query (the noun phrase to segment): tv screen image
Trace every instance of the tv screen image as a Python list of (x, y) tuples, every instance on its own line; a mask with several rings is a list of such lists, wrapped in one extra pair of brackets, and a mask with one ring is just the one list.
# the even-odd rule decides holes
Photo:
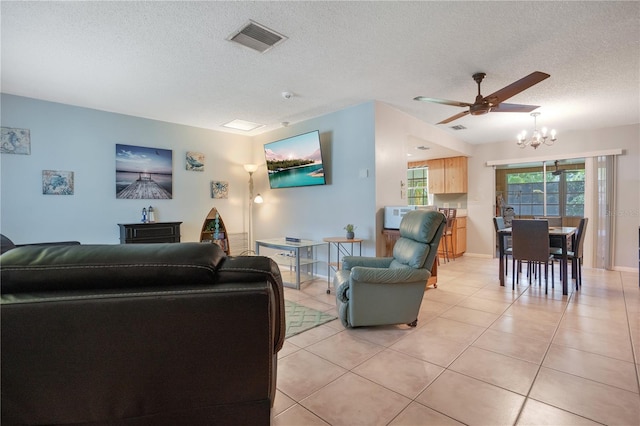
[(268, 143), (264, 145), (265, 157), (271, 189), (304, 186), (322, 185), (326, 184), (319, 135), (319, 131), (312, 131), (307, 133)]

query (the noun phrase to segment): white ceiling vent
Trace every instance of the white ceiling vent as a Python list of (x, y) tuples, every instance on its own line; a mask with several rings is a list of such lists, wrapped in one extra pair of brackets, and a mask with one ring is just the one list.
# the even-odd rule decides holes
[(461, 125), (456, 125), (449, 127), (454, 130), (461, 130), (468, 129), (465, 126)]
[(227, 40), (233, 41), (262, 53), (281, 43), (287, 39), (287, 37), (272, 30), (262, 25), (250, 20), (249, 23), (244, 26), (239, 30), (230, 35)]

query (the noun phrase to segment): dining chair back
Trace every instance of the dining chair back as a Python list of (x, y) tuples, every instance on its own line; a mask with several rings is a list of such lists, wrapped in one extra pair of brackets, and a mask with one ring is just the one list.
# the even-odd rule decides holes
[[(549, 241), (549, 229), (548, 222), (544, 220), (528, 220), (514, 219), (512, 222), (512, 251), (513, 267), (512, 288), (515, 289), (515, 283), (518, 273), (516, 270), (516, 263), (527, 262), (529, 267), (530, 275), (530, 281), (533, 274), (532, 266), (545, 264), (545, 295), (547, 291), (548, 271), (549, 261), (553, 259), (550, 252)], [(541, 274), (538, 274), (539, 278), (539, 283), (541, 283)]]
[(453, 231), (457, 214), (457, 208), (440, 208), (439, 211), (444, 214), (446, 219), (446, 223), (444, 231), (443, 236), (445, 259), (449, 262), (449, 250), (451, 250), (451, 256), (455, 261), (455, 256), (453, 240)]
[(562, 217), (558, 216), (534, 216), (534, 219), (539, 220), (547, 220), (549, 227), (561, 227), (562, 225)]
[(493, 218), (494, 227), (496, 232), (497, 238), (504, 238), (505, 243), (504, 247), (504, 251), (502, 253), (498, 253), (499, 256), (503, 256), (505, 261), (504, 263), (505, 267), (505, 276), (508, 275), (508, 262), (506, 261), (512, 250), (511, 247), (510, 237), (505, 237), (498, 235), (498, 231), (502, 230), (502, 229), (506, 228), (505, 222), (503, 217), (499, 216)]
[[(534, 216), (534, 219), (539, 220), (546, 220), (550, 227), (562, 227), (562, 217), (558, 216)], [(552, 248), (562, 247), (562, 241), (560, 236), (551, 236), (549, 244)]]
[[(575, 239), (573, 250), (567, 251), (567, 259), (572, 261), (572, 276), (576, 281), (576, 290), (578, 290), (582, 283), (582, 272), (583, 250), (585, 234), (588, 222), (588, 218), (585, 217), (580, 219), (580, 221), (576, 230)], [(554, 258), (558, 260), (562, 260), (562, 250), (552, 247), (551, 248), (551, 252)]]
[(574, 256), (578, 258), (582, 259), (583, 255), (583, 248), (586, 229), (588, 222), (588, 218), (584, 217), (585, 218), (581, 218), (578, 227), (576, 231), (575, 245), (574, 250)]

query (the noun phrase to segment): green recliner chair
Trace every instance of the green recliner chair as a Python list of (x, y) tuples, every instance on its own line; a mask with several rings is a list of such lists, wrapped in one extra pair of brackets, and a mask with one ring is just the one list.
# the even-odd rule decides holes
[(427, 282), (431, 274), (431, 269), (436, 258), (438, 246), (446, 224), (446, 218), (442, 213), (434, 211), (415, 210), (407, 213), (403, 218), (400, 225), (400, 237), (393, 248), (393, 257), (374, 257), (346, 256), (343, 260), (343, 269), (337, 272), (334, 278), (337, 307), (342, 324), (346, 327), (367, 326), (404, 323), (415, 328), (417, 324), (417, 318)]

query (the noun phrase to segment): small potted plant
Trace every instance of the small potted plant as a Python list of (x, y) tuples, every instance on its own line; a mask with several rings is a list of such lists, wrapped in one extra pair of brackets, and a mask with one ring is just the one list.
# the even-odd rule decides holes
[(354, 230), (357, 228), (352, 224), (348, 224), (343, 228), (347, 231), (346, 238), (349, 239), (354, 239)]

